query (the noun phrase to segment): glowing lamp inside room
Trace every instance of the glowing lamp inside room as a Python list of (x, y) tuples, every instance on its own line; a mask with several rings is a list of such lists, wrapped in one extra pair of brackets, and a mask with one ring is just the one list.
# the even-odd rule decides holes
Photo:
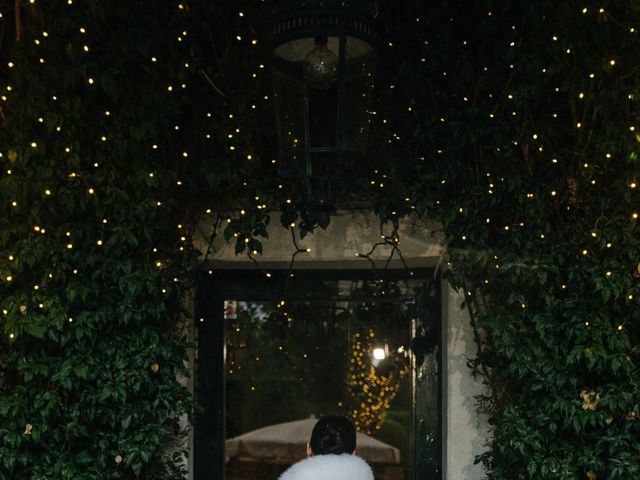
[(375, 3), (367, 0), (353, 1), (285, 0), (278, 3), (269, 13), (270, 22), (267, 29), (266, 38), (269, 51), (274, 92), (279, 172), (281, 176), (302, 179), (316, 203), (329, 202), (331, 183), (336, 180), (343, 180), (349, 176), (349, 171), (361, 166), (366, 154), (374, 79), (378, 55), (376, 49), (378, 40)]
[(373, 356), (375, 360), (384, 360), (386, 357), (386, 353), (384, 348), (383, 348), (377, 347), (379, 348), (374, 348), (373, 352)]

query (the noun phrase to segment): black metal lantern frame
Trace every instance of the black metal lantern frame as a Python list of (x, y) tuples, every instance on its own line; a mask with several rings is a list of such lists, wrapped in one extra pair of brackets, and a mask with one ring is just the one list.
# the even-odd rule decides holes
[(295, 177), (303, 179), (313, 197), (321, 204), (329, 201), (331, 185), (334, 181), (348, 178), (354, 169), (361, 168), (365, 160), (379, 39), (376, 23), (377, 9), (373, 1), (339, 1), (304, 0), (300, 1), (281, 1), (272, 9), (266, 34), (266, 42), (270, 52), (273, 79), (279, 159), (279, 173), (284, 177)]

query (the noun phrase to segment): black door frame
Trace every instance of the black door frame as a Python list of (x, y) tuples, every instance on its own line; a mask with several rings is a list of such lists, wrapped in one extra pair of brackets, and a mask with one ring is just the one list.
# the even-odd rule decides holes
[[(197, 285), (195, 309), (196, 336), (195, 375), (195, 393), (200, 409), (196, 416), (193, 429), (193, 480), (224, 479), (225, 471), (224, 445), (225, 433), (225, 353), (223, 309), (224, 299), (249, 300), (276, 300), (281, 298), (286, 288), (288, 299), (304, 297), (304, 292), (296, 288), (300, 278), (312, 279), (319, 275), (326, 280), (377, 280), (381, 273), (367, 269), (315, 269), (295, 270), (295, 279), (288, 281), (289, 270), (270, 270), (270, 278), (257, 269), (239, 269), (235, 270), (218, 270), (215, 274), (204, 279)], [(444, 472), (445, 435), (442, 428), (446, 413), (443, 395), (445, 369), (442, 361), (446, 337), (442, 329), (441, 281), (433, 268), (419, 268), (410, 272), (405, 269), (391, 269), (384, 272), (384, 280), (422, 280), (431, 279), (431, 288), (435, 290), (434, 303), (430, 311), (438, 313), (433, 322), (441, 329), (437, 332), (440, 347), (437, 354), (439, 369), (438, 393), (440, 405), (439, 425), (441, 458), (440, 473)]]

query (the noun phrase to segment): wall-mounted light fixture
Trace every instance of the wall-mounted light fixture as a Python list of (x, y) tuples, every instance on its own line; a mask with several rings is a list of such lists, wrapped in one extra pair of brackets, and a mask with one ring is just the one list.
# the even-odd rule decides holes
[(283, 177), (296, 177), (304, 182), (313, 201), (322, 205), (330, 202), (332, 181), (342, 180), (365, 159), (368, 137), (375, 72), (378, 56), (376, 49), (378, 38), (376, 23), (377, 9), (374, 2), (367, 0), (284, 0), (277, 3), (270, 13), (266, 37), (271, 60), (278, 141), (279, 171)]

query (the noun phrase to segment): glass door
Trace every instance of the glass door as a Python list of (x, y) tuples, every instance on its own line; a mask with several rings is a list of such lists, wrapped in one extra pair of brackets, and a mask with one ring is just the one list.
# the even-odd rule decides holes
[(427, 271), (409, 277), (398, 271), (381, 283), (369, 272), (296, 272), (295, 281), (290, 281), (284, 297), (285, 272), (267, 279), (252, 272), (230, 272), (213, 281), (200, 295), (197, 379), (198, 397), (203, 408), (195, 427), (195, 479), (258, 480), (274, 479), (290, 465), (306, 456), (306, 442), (316, 417), (329, 414), (344, 415), (352, 420), (358, 431), (358, 454), (367, 460), (380, 480), (440, 479), (441, 391), (439, 373), (440, 320), (438, 283), (431, 280), (433, 272)]

